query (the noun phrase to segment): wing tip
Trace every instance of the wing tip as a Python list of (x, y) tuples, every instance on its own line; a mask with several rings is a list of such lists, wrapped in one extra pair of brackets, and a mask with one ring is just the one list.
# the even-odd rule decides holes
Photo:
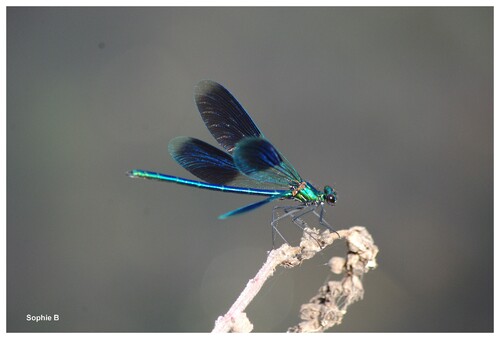
[(195, 86), (195, 91), (194, 89), (195, 97), (197, 97), (202, 96), (211, 91), (215, 88), (219, 89), (221, 88), (225, 89), (221, 84), (215, 81), (207, 79), (206, 79), (199, 81)]

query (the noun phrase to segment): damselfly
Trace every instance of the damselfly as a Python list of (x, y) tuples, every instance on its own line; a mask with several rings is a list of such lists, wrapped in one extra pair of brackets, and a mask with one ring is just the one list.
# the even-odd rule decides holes
[(278, 199), (286, 199), (298, 201), (300, 203), (292, 206), (274, 206), (271, 224), (273, 232), (273, 245), (277, 233), (284, 239), (276, 227), (278, 221), (289, 216), (301, 229), (305, 224), (301, 217), (311, 212), (319, 218), (319, 223), (330, 229), (331, 227), (324, 218), (324, 204), (334, 205), (337, 200), (336, 191), (328, 185), (321, 191), (303, 179), (287, 160), (264, 136), (238, 101), (221, 84), (207, 80), (199, 82), (195, 88), (195, 101), (205, 125), (223, 149), (223, 151), (195, 138), (181, 136), (171, 140), (168, 147), (170, 155), (184, 168), (203, 181), (197, 181), (145, 170), (135, 169), (126, 173), (133, 178), (142, 178), (174, 183), (212, 190), (242, 194), (268, 196), (264, 200), (242, 207), (219, 216), (222, 219), (250, 211)]

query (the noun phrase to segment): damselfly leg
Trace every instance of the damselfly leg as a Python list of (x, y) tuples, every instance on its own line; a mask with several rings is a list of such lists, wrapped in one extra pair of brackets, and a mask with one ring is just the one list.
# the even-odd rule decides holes
[(337, 234), (338, 237), (340, 238), (340, 237), (339, 233), (335, 230), (333, 228), (326, 220), (323, 215), (327, 213), (326, 212), (324, 209), (324, 205), (322, 203), (320, 206), (320, 211), (319, 215), (318, 213), (315, 209), (313, 212), (319, 219), (319, 223), (330, 230), (331, 231)]
[[(277, 227), (277, 222), (280, 220), (289, 216), (291, 216), (293, 221), (293, 213), (301, 210), (307, 206), (303, 205), (299, 205), (295, 206), (275, 206), (273, 209), (271, 225), (272, 233), (272, 239), (273, 249), (275, 243), (276, 233), (282, 238), (284, 242), (288, 243)], [(282, 210), (284, 213), (280, 216), (278, 210)], [(293, 222), (303, 230), (303, 227), (299, 225), (295, 221)]]
[[(322, 204), (313, 204), (309, 205), (303, 204), (304, 205), (284, 206), (274, 206), (273, 211), (271, 224), (272, 232), (272, 237), (273, 249), (275, 243), (276, 233), (282, 238), (284, 242), (288, 243), (287, 241), (278, 229), (277, 222), (287, 217), (291, 218), (292, 222), (300, 228), (303, 232), (306, 231), (307, 223), (303, 219), (304, 216), (312, 212), (319, 220), (319, 224), (332, 231), (332, 232), (336, 232), (331, 226), (324, 218), (324, 208)], [(320, 213), (317, 212), (318, 207), (320, 208)], [(281, 210), (284, 214), (279, 214)], [(312, 234), (309, 235), (314, 238)]]

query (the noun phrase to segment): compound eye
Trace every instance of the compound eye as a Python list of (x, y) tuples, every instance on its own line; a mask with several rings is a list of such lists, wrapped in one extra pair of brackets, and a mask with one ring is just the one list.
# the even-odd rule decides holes
[(329, 194), (326, 196), (326, 200), (328, 204), (333, 205), (335, 204), (336, 200), (336, 199), (335, 195), (331, 194)]

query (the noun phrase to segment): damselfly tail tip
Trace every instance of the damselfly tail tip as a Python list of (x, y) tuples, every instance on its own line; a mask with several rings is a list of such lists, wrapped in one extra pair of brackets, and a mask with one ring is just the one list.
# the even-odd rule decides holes
[(136, 178), (137, 176), (136, 172), (138, 171), (134, 170), (131, 170), (129, 171), (128, 171), (124, 174), (127, 174), (125, 175), (131, 178)]

